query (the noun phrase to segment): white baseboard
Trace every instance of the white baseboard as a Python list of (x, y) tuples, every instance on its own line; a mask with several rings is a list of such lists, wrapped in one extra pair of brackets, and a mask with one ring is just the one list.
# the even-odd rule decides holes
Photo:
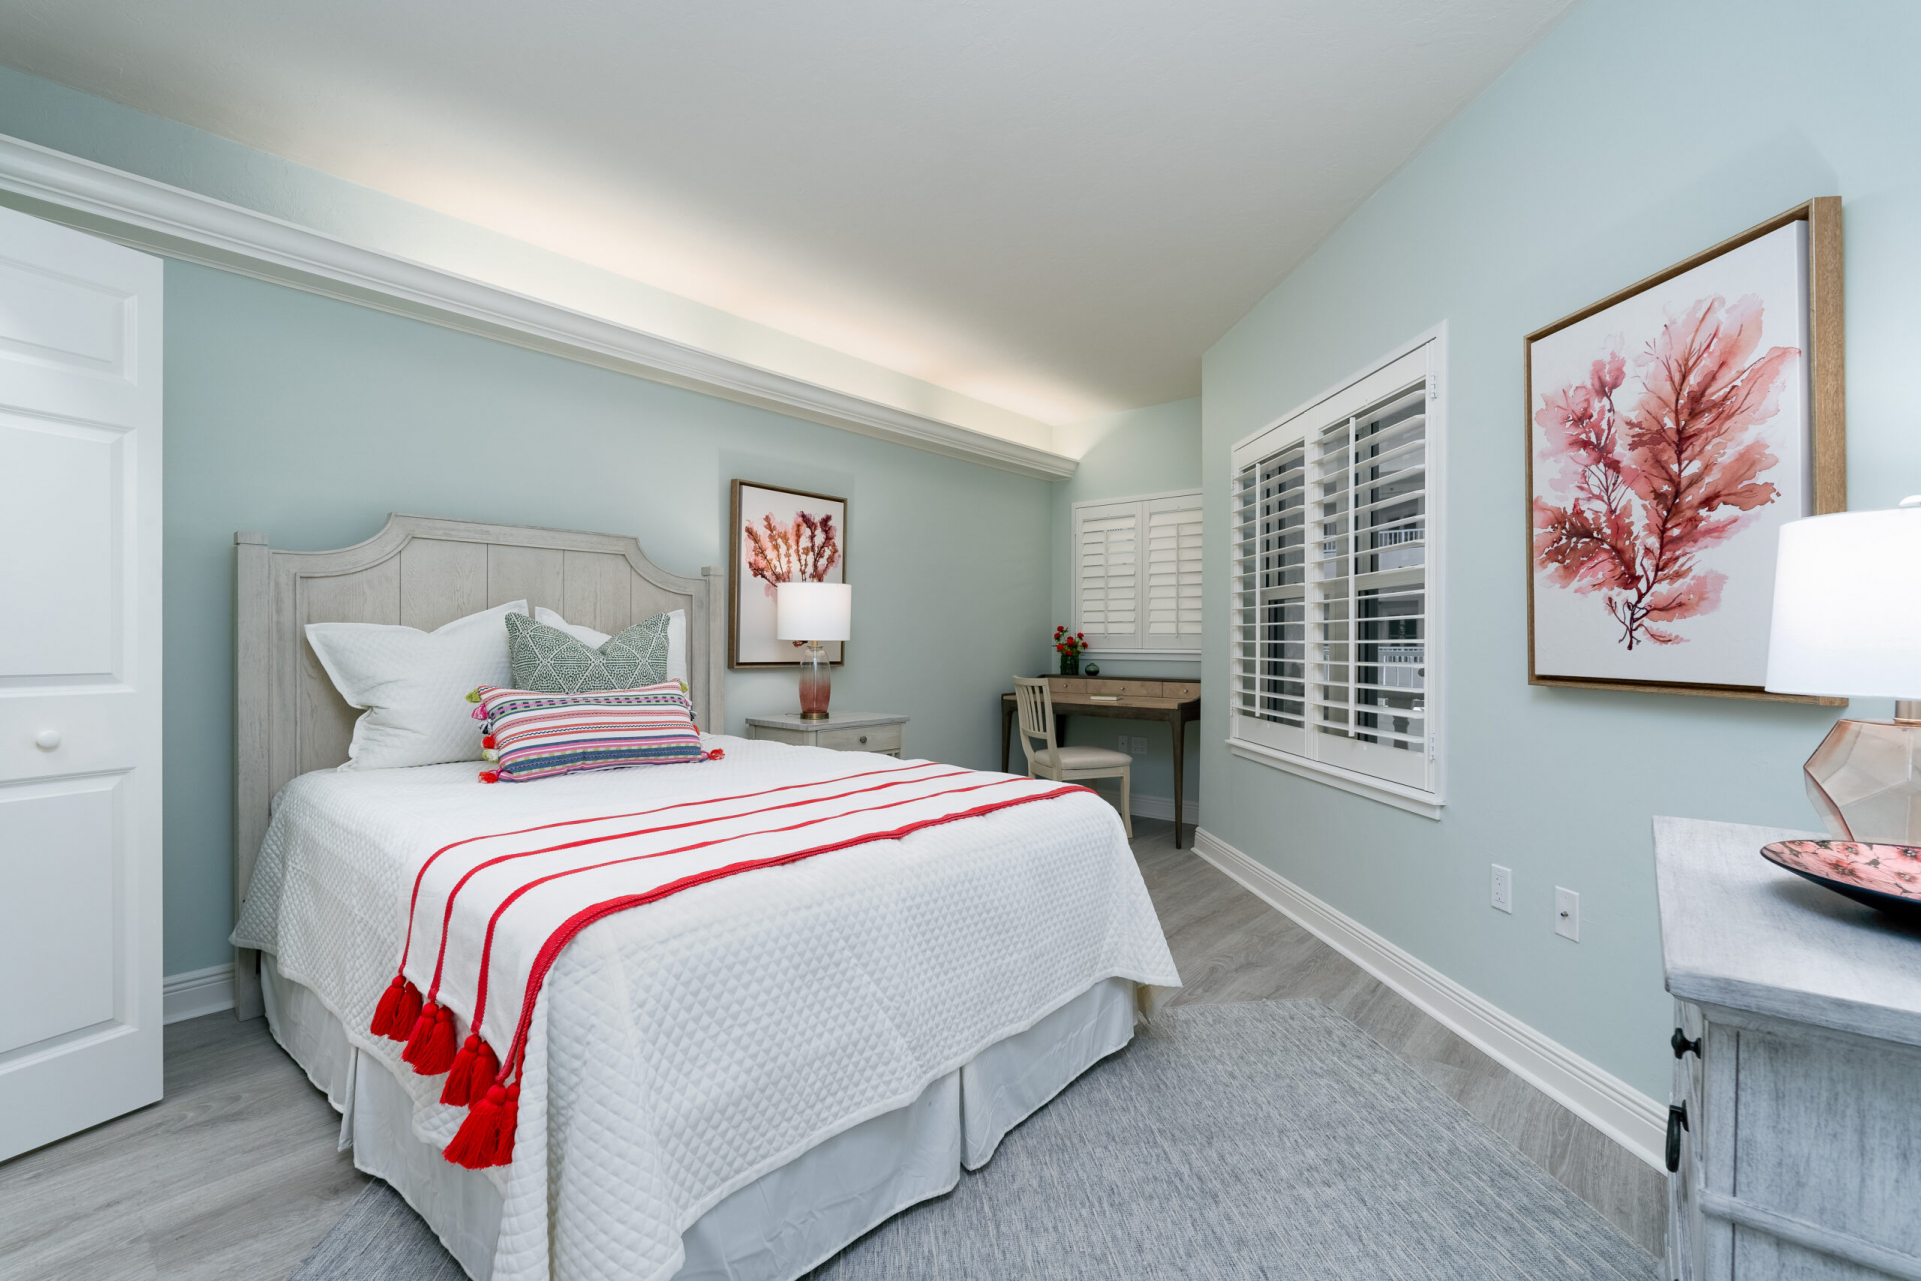
[[(1147, 795), (1136, 792), (1130, 794), (1130, 806), (1134, 816), (1170, 821), (1174, 819), (1173, 798), (1168, 796)], [(1199, 803), (1190, 799), (1183, 804), (1182, 820), (1184, 825), (1197, 825), (1200, 821)]]
[(1195, 852), (1460, 1036), (1652, 1166), (1664, 1169), (1665, 1106), (1517, 1019), (1403, 949), (1207, 831), (1195, 831)]
[(168, 1024), (234, 1008), (233, 974), (234, 968), (232, 961), (204, 969), (167, 976), (163, 981), (163, 1023)]

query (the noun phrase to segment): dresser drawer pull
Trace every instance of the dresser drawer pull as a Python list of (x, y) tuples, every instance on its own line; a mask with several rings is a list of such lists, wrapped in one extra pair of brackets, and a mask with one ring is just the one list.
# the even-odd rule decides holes
[(1701, 1054), (1701, 1041), (1697, 1039), (1691, 1040), (1686, 1037), (1682, 1028), (1676, 1027), (1673, 1033), (1670, 1042), (1675, 1058), (1679, 1059), (1688, 1053)]
[(858, 742), (863, 745), (868, 744), (868, 736), (863, 734), (864, 735), (859, 736)]
[(1665, 1164), (1669, 1173), (1678, 1172), (1680, 1161), (1681, 1131), (1689, 1129), (1686, 1109), (1684, 1104), (1674, 1104), (1668, 1110), (1666, 1137)]

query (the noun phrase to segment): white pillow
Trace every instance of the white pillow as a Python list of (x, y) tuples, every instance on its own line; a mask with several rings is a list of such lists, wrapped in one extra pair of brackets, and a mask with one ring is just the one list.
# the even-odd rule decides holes
[[(669, 648), (665, 679), (688, 681), (687, 642), (687, 624), (685, 610), (673, 610), (669, 615), (668, 637)], [(568, 623), (561, 615), (544, 607), (536, 607), (534, 614), (536, 621), (563, 631), (586, 644), (597, 649), (611, 637), (585, 625)]]
[(465, 696), (479, 685), (507, 686), (510, 682), (505, 615), (528, 612), (523, 599), (458, 619), (430, 633), (404, 626), (359, 623), (317, 623), (306, 625), (306, 636), (334, 685), (348, 704), (365, 712), (356, 720), (348, 760), (340, 769), (370, 770), (480, 759), (482, 728)]

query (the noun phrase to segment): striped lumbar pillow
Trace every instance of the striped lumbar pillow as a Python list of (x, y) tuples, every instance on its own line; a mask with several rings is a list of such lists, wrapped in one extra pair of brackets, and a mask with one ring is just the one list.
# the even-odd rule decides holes
[(482, 782), (525, 781), (582, 771), (719, 759), (721, 751), (704, 752), (684, 685), (676, 680), (637, 688), (577, 694), (556, 694), (482, 686), (467, 697), (477, 705), (472, 715), (484, 723), (483, 751), (494, 766), (480, 773)]
[(563, 631), (519, 612), (506, 615), (509, 663), (514, 683), (521, 690), (563, 694), (634, 689), (668, 680), (670, 614), (662, 613), (628, 627), (596, 648)]

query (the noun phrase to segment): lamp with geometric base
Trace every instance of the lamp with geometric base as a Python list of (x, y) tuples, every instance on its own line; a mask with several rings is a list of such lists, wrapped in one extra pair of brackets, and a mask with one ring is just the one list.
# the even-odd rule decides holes
[(1790, 522), (1780, 529), (1766, 685), (1771, 692), (1847, 697), (1892, 697), (1897, 700), (1892, 721), (1839, 720), (1803, 766), (1809, 797), (1836, 840), (1921, 846), (1921, 494), (1891, 510), (1837, 513)]

